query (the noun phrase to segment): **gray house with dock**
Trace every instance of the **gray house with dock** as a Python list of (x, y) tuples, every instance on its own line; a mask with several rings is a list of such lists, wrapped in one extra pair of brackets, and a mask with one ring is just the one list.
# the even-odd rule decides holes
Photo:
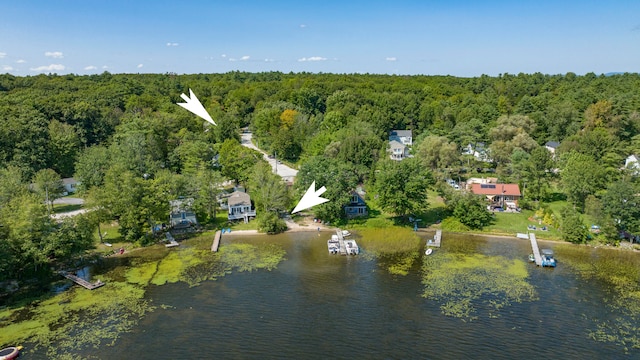
[(251, 200), (249, 194), (241, 191), (234, 191), (228, 198), (227, 202), (228, 206), (228, 220), (238, 220), (242, 219), (246, 223), (248, 222), (250, 217), (256, 217), (256, 211), (252, 207)]

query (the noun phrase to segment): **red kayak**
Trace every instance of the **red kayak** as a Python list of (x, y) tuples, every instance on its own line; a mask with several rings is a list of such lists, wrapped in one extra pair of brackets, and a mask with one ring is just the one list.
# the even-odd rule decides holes
[(22, 346), (17, 346), (19, 347), (10, 347), (0, 350), (0, 360), (9, 360), (16, 359), (20, 354), (20, 350), (22, 350)]

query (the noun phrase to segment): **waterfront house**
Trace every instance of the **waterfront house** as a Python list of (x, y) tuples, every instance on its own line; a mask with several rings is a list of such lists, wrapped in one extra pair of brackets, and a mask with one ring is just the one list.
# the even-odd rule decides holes
[(228, 220), (238, 220), (242, 219), (246, 223), (248, 222), (250, 217), (256, 217), (256, 211), (252, 207), (250, 196), (246, 193), (242, 191), (237, 190), (230, 194), (227, 200), (228, 212)]
[(412, 144), (412, 130), (391, 130), (389, 137), (389, 142), (396, 141), (406, 146), (411, 146)]
[(506, 209), (514, 210), (518, 208), (517, 203), (521, 196), (521, 193), (518, 184), (505, 184), (475, 183), (471, 185), (471, 190), (474, 194), (487, 196), (486, 197), (489, 202), (489, 206), (493, 208), (500, 207)]
[(364, 216), (368, 215), (367, 207), (364, 199), (365, 193), (361, 186), (351, 193), (350, 200), (348, 204), (344, 206), (345, 213), (348, 218), (352, 218), (357, 217)]
[(194, 200), (193, 198), (186, 198), (184, 199), (178, 199), (170, 201), (170, 211), (169, 222), (171, 227), (178, 228), (183, 227), (187, 227), (198, 224), (195, 213), (192, 209)]

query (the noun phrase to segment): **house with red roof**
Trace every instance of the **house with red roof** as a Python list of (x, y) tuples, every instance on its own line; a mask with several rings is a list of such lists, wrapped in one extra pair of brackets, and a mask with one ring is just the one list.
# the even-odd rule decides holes
[(471, 190), (474, 194), (486, 196), (492, 207), (501, 207), (507, 209), (517, 209), (518, 207), (517, 203), (521, 196), (521, 193), (518, 184), (475, 183), (471, 185)]

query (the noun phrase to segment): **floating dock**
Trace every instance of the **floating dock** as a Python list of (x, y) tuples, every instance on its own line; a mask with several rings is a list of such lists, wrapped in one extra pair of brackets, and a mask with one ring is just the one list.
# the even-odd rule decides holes
[(106, 284), (105, 283), (99, 280), (94, 283), (91, 283), (75, 275), (69, 273), (65, 271), (60, 271), (59, 274), (70, 280), (71, 280), (77, 284), (82, 286), (90, 290), (92, 290), (102, 286)]
[(220, 244), (221, 236), (221, 231), (219, 230), (217, 231), (216, 231), (214, 239), (211, 247), (211, 251), (213, 252), (217, 252)]
[(429, 239), (426, 244), (427, 246), (440, 247), (441, 245), (442, 234), (442, 230), (438, 229), (433, 239)]
[[(333, 235), (331, 240), (328, 243), (330, 254), (331, 252), (331, 242), (338, 246), (338, 252), (342, 255), (355, 255), (359, 254), (359, 248), (355, 240), (347, 239), (344, 238), (345, 234), (341, 229), (336, 229), (336, 235)], [(337, 239), (337, 245), (335, 242)]]
[(537, 242), (536, 237), (534, 233), (529, 233), (529, 237), (531, 244), (534, 257), (536, 265), (539, 266), (543, 265), (542, 264), (542, 259), (539, 248)]

